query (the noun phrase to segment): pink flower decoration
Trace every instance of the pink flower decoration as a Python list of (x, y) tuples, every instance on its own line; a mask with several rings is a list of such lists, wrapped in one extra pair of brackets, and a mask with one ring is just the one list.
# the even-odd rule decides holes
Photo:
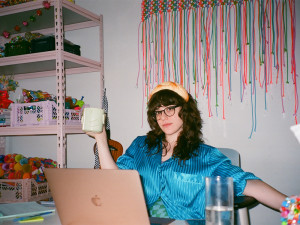
[(27, 21), (23, 21), (22, 23), (24, 26), (28, 26), (28, 22)]
[(45, 9), (49, 9), (51, 5), (50, 4), (48, 1), (43, 1), (43, 5)]
[(9, 38), (10, 34), (8, 31), (4, 31), (2, 34), (5, 38)]

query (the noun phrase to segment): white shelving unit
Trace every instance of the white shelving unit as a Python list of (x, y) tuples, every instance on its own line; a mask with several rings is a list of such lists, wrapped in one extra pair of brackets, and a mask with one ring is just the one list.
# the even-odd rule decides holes
[[(30, 79), (52, 76), (56, 76), (56, 89), (58, 116), (57, 125), (46, 126), (6, 127), (0, 127), (0, 137), (11, 136), (36, 135), (57, 135), (57, 157), (58, 167), (62, 168), (66, 167), (66, 134), (78, 134), (83, 133), (80, 126), (66, 126), (64, 117), (65, 113), (65, 76), (75, 74), (95, 72), (99, 72), (101, 79), (99, 86), (101, 95), (103, 94), (104, 69), (103, 68), (103, 19), (102, 15), (99, 16), (73, 3), (66, 0), (48, 0), (52, 7), (48, 10), (43, 10), (43, 15), (39, 17), (37, 21), (32, 23), (27, 27), (22, 29), (23, 33), (19, 33), (12, 36), (21, 35), (29, 31), (45, 34), (55, 34), (56, 50), (52, 51), (14, 56), (0, 58), (0, 74), (5, 74), (7, 75), (14, 74), (15, 80)], [(86, 28), (90, 27), (99, 27), (100, 55), (100, 60), (96, 61), (63, 51), (64, 32)], [(0, 22), (1, 33), (5, 30), (11, 30), (15, 25), (20, 23), (20, 19), (24, 18), (28, 19), (31, 15), (35, 15), (36, 10), (43, 8), (43, 0), (38, 0), (30, 2), (2, 8), (0, 8)], [(0, 44), (4, 45), (5, 38), (1, 36)]]

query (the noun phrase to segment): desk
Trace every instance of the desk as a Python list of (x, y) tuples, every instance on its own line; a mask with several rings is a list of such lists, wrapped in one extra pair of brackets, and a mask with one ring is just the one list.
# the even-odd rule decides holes
[[(61, 225), (61, 223), (57, 214), (58, 213), (52, 213), (54, 214), (42, 216), (44, 217), (44, 221), (42, 222), (35, 222), (25, 223), (13, 222), (13, 220), (12, 219), (6, 220), (0, 220), (0, 225), (23, 225), (21, 224), (28, 225)], [(191, 220), (187, 221), (181, 220), (174, 220), (158, 218), (150, 218), (151, 225), (205, 225), (205, 221), (203, 220)]]
[(55, 213), (51, 213), (53, 214), (43, 216), (44, 220), (45, 221), (37, 222), (31, 222), (25, 223), (13, 222), (13, 219), (1, 220), (0, 221), (0, 225), (23, 225), (21, 224), (28, 225), (61, 225), (59, 218), (56, 212)]

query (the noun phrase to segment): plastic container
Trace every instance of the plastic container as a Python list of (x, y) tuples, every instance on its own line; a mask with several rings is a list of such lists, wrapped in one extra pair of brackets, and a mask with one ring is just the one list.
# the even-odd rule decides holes
[[(28, 126), (34, 126), (57, 125), (57, 104), (52, 101), (43, 101), (41, 102), (27, 103), (11, 104), (11, 127)], [(81, 111), (70, 109), (65, 109), (65, 115), (66, 125), (81, 125)]]
[[(40, 52), (49, 51), (55, 50), (55, 37), (53, 36), (45, 36), (31, 40), (31, 52), (34, 53)], [(66, 40), (64, 42), (64, 51), (66, 51), (80, 56), (81, 52), (80, 51), (80, 46), (78, 45), (76, 45)]]
[(5, 44), (5, 48), (4, 53), (5, 51), (5, 57), (26, 54), (30, 53), (30, 46), (31, 46), (30, 42), (26, 41), (18, 41), (20, 42), (12, 43), (7, 43)]
[(37, 201), (47, 199), (51, 197), (51, 195), (49, 187), (47, 182), (39, 183), (38, 183), (33, 179), (0, 179), (0, 203), (24, 202), (31, 201)]

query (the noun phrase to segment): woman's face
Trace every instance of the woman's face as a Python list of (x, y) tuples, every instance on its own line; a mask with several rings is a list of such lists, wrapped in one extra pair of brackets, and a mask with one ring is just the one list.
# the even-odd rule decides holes
[(161, 129), (165, 134), (166, 137), (169, 137), (174, 136), (174, 138), (177, 138), (182, 129), (183, 125), (183, 121), (182, 120), (179, 116), (178, 114), (181, 110), (181, 106), (171, 105), (167, 106), (162, 106), (156, 109), (155, 112), (156, 116), (156, 120)]

